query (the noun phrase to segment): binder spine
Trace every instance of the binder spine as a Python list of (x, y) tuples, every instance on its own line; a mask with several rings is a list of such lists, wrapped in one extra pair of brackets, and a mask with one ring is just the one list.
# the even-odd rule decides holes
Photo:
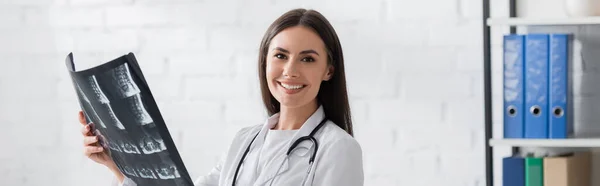
[(502, 180), (503, 186), (524, 186), (525, 184), (525, 159), (521, 157), (513, 156), (509, 156), (511, 157), (504, 157), (503, 160), (503, 169)]
[(524, 37), (523, 35), (512, 34), (504, 36), (503, 53), (503, 66), (504, 70), (503, 77), (503, 84), (504, 90), (503, 94), (504, 114), (504, 138), (523, 138), (524, 134), (524, 87), (524, 56), (525, 52)]
[(525, 186), (542, 186), (544, 185), (544, 181), (543, 162), (544, 158), (540, 157), (526, 157), (525, 160)]
[(525, 104), (526, 108), (525, 121), (525, 138), (548, 138), (548, 77), (549, 55), (549, 34), (530, 34), (525, 36), (526, 49), (525, 56)]
[(548, 115), (549, 119), (549, 124), (548, 129), (549, 131), (548, 138), (568, 138), (569, 129), (569, 123), (567, 119), (569, 112), (567, 105), (568, 103), (568, 61), (568, 50), (569, 36), (566, 34), (552, 34), (550, 38), (550, 56), (551, 54), (549, 70), (550, 79), (549, 84), (549, 105), (550, 111)]

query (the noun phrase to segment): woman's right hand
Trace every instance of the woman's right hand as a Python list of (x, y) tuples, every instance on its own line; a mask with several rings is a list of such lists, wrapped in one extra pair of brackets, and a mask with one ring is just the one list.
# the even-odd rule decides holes
[(83, 112), (79, 110), (79, 121), (83, 126), (81, 132), (83, 135), (84, 152), (85, 156), (94, 161), (107, 167), (114, 173), (117, 178), (119, 182), (123, 182), (124, 176), (119, 170), (106, 149), (101, 146), (100, 145), (98, 140), (99, 136), (94, 135), (92, 131), (92, 127), (93, 123), (87, 123), (86, 119)]

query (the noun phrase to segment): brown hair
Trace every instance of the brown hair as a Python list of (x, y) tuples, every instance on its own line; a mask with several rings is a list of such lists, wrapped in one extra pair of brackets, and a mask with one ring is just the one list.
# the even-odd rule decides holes
[(298, 9), (294, 9), (285, 13), (273, 22), (268, 29), (265, 34), (260, 45), (258, 66), (261, 90), (263, 102), (270, 116), (280, 111), (280, 104), (269, 91), (266, 78), (266, 56), (268, 52), (268, 48), (273, 37), (283, 30), (290, 27), (301, 25), (310, 28), (318, 34), (325, 44), (328, 56), (328, 64), (334, 66), (333, 74), (330, 80), (322, 82), (317, 97), (317, 101), (323, 106), (325, 114), (330, 120), (351, 135), (353, 135), (353, 130), (350, 109), (347, 92), (344, 68), (344, 62), (342, 48), (337, 35), (334, 29), (327, 19), (320, 13), (314, 10)]

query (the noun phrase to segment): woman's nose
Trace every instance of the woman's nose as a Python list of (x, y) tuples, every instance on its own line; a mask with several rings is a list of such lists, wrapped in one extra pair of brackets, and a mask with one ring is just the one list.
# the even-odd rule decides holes
[(298, 65), (297, 67), (297, 62), (290, 60), (285, 65), (283, 71), (283, 75), (286, 77), (297, 77), (299, 76)]

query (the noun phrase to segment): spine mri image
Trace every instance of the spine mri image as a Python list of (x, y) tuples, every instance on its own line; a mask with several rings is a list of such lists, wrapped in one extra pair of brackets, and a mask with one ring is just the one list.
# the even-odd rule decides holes
[[(79, 72), (71, 71), (74, 86), (87, 121), (93, 123), (92, 128), (94, 133), (100, 137), (99, 142), (109, 153), (123, 174), (134, 181), (138, 185), (161, 185), (192, 186), (192, 183), (162, 119), (159, 115), (157, 107), (150, 95), (149, 88), (141, 89), (140, 83), (147, 88), (143, 77), (138, 77), (136, 71), (132, 71), (130, 64), (126, 60), (134, 59), (132, 53), (97, 67)], [(72, 55), (67, 60), (72, 60)], [(149, 112), (152, 108), (155, 112)]]

